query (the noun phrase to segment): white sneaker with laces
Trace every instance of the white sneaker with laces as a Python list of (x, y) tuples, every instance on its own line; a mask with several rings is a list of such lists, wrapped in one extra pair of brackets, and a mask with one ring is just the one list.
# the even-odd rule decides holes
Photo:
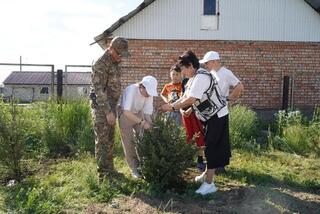
[(133, 170), (132, 173), (131, 173), (133, 178), (137, 179), (141, 178), (141, 177), (140, 173), (136, 170)]
[(209, 184), (205, 182), (204, 181), (198, 190), (196, 190), (196, 193), (203, 195), (205, 195), (216, 192), (217, 190), (217, 189), (214, 183), (213, 182), (210, 184)]
[(195, 181), (198, 182), (204, 182), (206, 178), (206, 172), (204, 172), (200, 175), (195, 177)]

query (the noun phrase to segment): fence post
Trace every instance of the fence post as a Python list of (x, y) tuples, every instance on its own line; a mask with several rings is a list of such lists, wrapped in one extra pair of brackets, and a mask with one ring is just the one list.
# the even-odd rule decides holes
[(63, 75), (62, 77), (63, 72), (60, 68), (58, 71), (57, 69), (57, 98), (58, 102), (60, 102), (62, 97), (63, 91)]
[(282, 110), (287, 110), (289, 105), (289, 87), (290, 77), (288, 76), (284, 76), (283, 83), (283, 89), (282, 104)]

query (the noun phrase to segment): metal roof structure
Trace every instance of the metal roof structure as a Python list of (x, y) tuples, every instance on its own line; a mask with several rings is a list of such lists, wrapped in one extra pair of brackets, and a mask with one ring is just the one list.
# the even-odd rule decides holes
[[(5, 85), (50, 85), (51, 83), (51, 72), (43, 72), (23, 71), (13, 71), (5, 80), (3, 83)], [(64, 77), (63, 82), (63, 84), (74, 85), (89, 85), (91, 81), (91, 72), (66, 72), (68, 73), (63, 73)], [(66, 77), (67, 79), (64, 78)]]

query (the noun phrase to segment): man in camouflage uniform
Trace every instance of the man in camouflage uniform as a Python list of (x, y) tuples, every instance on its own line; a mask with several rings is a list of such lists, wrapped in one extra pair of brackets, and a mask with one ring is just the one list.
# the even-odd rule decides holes
[(95, 136), (95, 154), (99, 176), (99, 180), (102, 181), (105, 176), (114, 169), (113, 160), (114, 135), (115, 131), (116, 115), (116, 106), (120, 96), (121, 90), (120, 86), (121, 80), (120, 81), (121, 74), (119, 64), (121, 62), (121, 58), (129, 56), (128, 49), (128, 42), (126, 39), (119, 37), (115, 37), (111, 42), (104, 54), (92, 65), (92, 79), (90, 96)]

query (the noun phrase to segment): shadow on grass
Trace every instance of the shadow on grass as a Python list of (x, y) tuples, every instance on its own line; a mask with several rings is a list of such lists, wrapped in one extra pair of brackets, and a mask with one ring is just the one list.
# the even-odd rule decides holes
[(289, 174), (284, 175), (283, 179), (278, 179), (270, 175), (256, 172), (251, 172), (246, 170), (230, 169), (232, 170), (228, 170), (225, 176), (231, 179), (242, 181), (244, 181), (248, 184), (277, 187), (288, 187), (297, 189), (318, 194), (320, 193), (320, 183), (314, 179), (307, 179), (302, 183), (295, 181), (295, 177), (293, 175)]

